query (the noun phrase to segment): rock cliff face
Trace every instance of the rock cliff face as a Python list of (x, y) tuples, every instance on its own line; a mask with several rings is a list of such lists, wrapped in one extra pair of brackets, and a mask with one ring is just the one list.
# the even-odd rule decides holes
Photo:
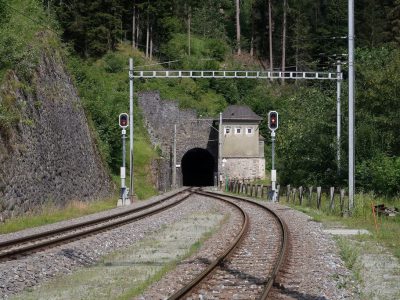
[(17, 109), (19, 113), (19, 121), (7, 127), (0, 125), (0, 219), (33, 210), (48, 202), (62, 205), (72, 200), (89, 200), (109, 196), (112, 190), (112, 185), (106, 169), (104, 167), (91, 135), (81, 103), (76, 90), (63, 65), (62, 60), (55, 50), (47, 49), (42, 53), (37, 66), (31, 79), (31, 84), (28, 88), (18, 77), (15, 73), (9, 71), (5, 83), (1, 89), (0, 102), (7, 98)]

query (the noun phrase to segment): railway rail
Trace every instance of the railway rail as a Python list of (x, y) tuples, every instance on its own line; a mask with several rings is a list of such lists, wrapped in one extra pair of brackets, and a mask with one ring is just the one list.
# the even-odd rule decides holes
[[(3, 241), (0, 241), (0, 261), (4, 261), (17, 258), (22, 255), (27, 255), (32, 252), (35, 252), (40, 250), (88, 236), (93, 234), (114, 228), (149, 216), (170, 208), (180, 203), (189, 197), (193, 193), (194, 189), (189, 188), (179, 191), (152, 203), (138, 207), (118, 212), (110, 216), (105, 216), (65, 226), (65, 227), (53, 229)], [(175, 199), (180, 196), (180, 199)]]
[(262, 204), (243, 198), (198, 191), (197, 194), (227, 202), (238, 208), (241, 212), (243, 217), (242, 228), (228, 248), (220, 255), (203, 271), (185, 286), (168, 298), (172, 300), (179, 299), (229, 299), (237, 297), (241, 299), (266, 299), (280, 268), (283, 263), (288, 242), (286, 225), (279, 216)]

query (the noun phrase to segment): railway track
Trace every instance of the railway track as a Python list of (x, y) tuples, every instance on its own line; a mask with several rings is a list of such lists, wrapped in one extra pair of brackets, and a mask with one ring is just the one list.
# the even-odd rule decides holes
[(118, 212), (109, 217), (103, 217), (32, 235), (0, 242), (0, 261), (7, 261), (28, 256), (33, 253), (92, 235), (159, 213), (180, 203), (194, 194), (201, 197), (213, 198), (233, 206), (240, 215), (237, 219), (241, 226), (234, 226), (239, 229), (232, 232), (232, 236), (225, 244), (231, 243), (225, 250), (219, 251), (220, 255), (206, 264), (191, 276), (184, 280), (185, 286), (171, 295), (169, 299), (266, 299), (275, 277), (283, 260), (286, 244), (286, 237), (285, 226), (275, 214), (259, 203), (236, 197), (190, 189), (186, 189), (157, 201), (141, 207)]
[(287, 245), (287, 232), (286, 227), (282, 220), (271, 210), (259, 203), (238, 197), (222, 195), (208, 192), (196, 192), (198, 194), (230, 203), (240, 210), (243, 217), (242, 226), (240, 231), (227, 249), (220, 255), (200, 274), (168, 298), (172, 300), (179, 299), (266, 299), (280, 268), (283, 263)]
[(161, 212), (174, 206), (180, 203), (189, 197), (193, 193), (194, 189), (186, 188), (152, 203), (138, 207), (118, 212), (110, 216), (105, 216), (65, 226), (65, 227), (53, 229), (3, 241), (0, 241), (0, 262), (18, 258), (29, 254), (35, 252), (75, 240), (123, 225)]

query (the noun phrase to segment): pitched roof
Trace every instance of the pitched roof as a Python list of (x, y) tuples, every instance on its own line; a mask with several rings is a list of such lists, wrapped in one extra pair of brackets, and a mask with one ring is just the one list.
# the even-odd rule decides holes
[(222, 119), (231, 121), (236, 120), (255, 121), (259, 121), (263, 120), (263, 118), (254, 113), (248, 106), (244, 105), (230, 105), (223, 111), (222, 115)]

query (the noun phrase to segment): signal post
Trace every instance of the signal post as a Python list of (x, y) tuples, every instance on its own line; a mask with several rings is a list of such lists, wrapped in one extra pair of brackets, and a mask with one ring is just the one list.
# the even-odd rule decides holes
[(270, 111), (268, 115), (268, 126), (271, 132), (272, 150), (272, 160), (271, 175), (272, 197), (271, 197), (273, 202), (275, 202), (277, 198), (276, 191), (276, 187), (277, 175), (275, 167), (275, 131), (278, 127), (278, 112), (274, 111)]
[(117, 206), (122, 206), (129, 205), (131, 204), (130, 200), (127, 196), (127, 190), (125, 182), (126, 178), (126, 169), (125, 165), (126, 151), (126, 129), (129, 125), (129, 117), (127, 113), (121, 113), (119, 116), (119, 125), (122, 130), (121, 129), (122, 137), (122, 151), (122, 166), (120, 170), (121, 184), (121, 190), (120, 197), (118, 201)]

